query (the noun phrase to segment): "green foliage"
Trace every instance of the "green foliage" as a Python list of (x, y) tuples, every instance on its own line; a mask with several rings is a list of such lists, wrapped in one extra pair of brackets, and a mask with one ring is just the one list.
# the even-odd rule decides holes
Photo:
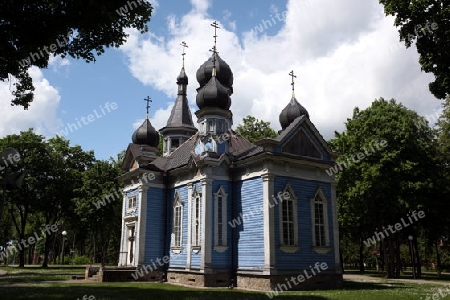
[[(121, 186), (116, 178), (124, 172), (120, 167), (120, 161), (110, 159), (109, 161), (97, 160), (95, 164), (81, 175), (82, 183), (81, 187), (75, 190), (77, 195), (73, 200), (75, 207), (75, 213), (70, 221), (74, 226), (83, 228), (82, 232), (79, 232), (79, 237), (83, 240), (87, 240), (91, 241), (89, 250), (96, 258), (96, 262), (100, 262), (101, 259), (114, 260), (118, 257), (117, 249), (120, 244), (120, 221), (122, 209), (122, 198), (120, 190)], [(98, 207), (93, 204), (103, 200), (105, 204)], [(111, 254), (107, 253), (110, 249)]]
[(236, 131), (238, 134), (245, 138), (249, 141), (253, 143), (261, 139), (266, 138), (272, 138), (277, 136), (277, 134), (270, 126), (270, 122), (266, 122), (259, 120), (252, 116), (249, 115), (243, 119), (243, 124), (237, 126)]
[(366, 239), (372, 236), (374, 232), (382, 230), (383, 226), (395, 225), (412, 210), (424, 210), (426, 218), (395, 234), (394, 239), (404, 241), (406, 236), (417, 231), (416, 226), (430, 227), (437, 223), (437, 219), (441, 218), (440, 213), (446, 205), (440, 188), (443, 184), (441, 163), (435, 138), (436, 134), (417, 114), (392, 100), (388, 101), (381, 98), (372, 103), (371, 107), (361, 111), (355, 107), (352, 119), (347, 120), (345, 133), (335, 133), (336, 137), (330, 143), (334, 149), (340, 152), (344, 158), (371, 149), (375, 142), (385, 140), (388, 145), (371, 153), (363, 159), (347, 166), (337, 174), (338, 184), (337, 189), (338, 193), (339, 219), (343, 231), (355, 240)]
[[(48, 267), (49, 252), (61, 254), (61, 230), (68, 231), (66, 247), (75, 247), (81, 256), (87, 252), (98, 257), (107, 257), (113, 262), (117, 256), (117, 249), (119, 244), (120, 234), (121, 199), (117, 198), (110, 204), (98, 209), (93, 204), (93, 200), (100, 200), (103, 195), (119, 189), (117, 178), (122, 172), (119, 166), (119, 160), (101, 161), (95, 160), (93, 151), (85, 152), (78, 146), (71, 146), (68, 140), (58, 136), (47, 140), (30, 130), (16, 135), (9, 135), (0, 140), (0, 149), (7, 147), (13, 147), (19, 151), (21, 158), (16, 169), (23, 172), (25, 176), (22, 187), (13, 191), (9, 191), (6, 196), (7, 204), (3, 218), (4, 222), (0, 232), (0, 238), (4, 241), (25, 239), (37, 232), (40, 236), (44, 226), (58, 223), (59, 231), (51, 234), (46, 233), (46, 237), (33, 246), (37, 252), (44, 255), (43, 267)], [(20, 251), (19, 255), (21, 267), (25, 264), (25, 254), (29, 252), (27, 247), (26, 251)], [(58, 255), (55, 262), (59, 262), (60, 257)], [(4, 170), (0, 175), (4, 177)]]
[(118, 47), (126, 41), (126, 28), (134, 28), (143, 33), (148, 30), (146, 23), (150, 20), (152, 7), (148, 1), (107, 0), (85, 1), (49, 0), (39, 4), (28, 1), (0, 1), (0, 65), (0, 80), (7, 80), (10, 74), (19, 80), (15, 87), (13, 105), (20, 105), (26, 109), (33, 100), (33, 85), (32, 80), (28, 74), (28, 68), (33, 65), (42, 68), (47, 68), (50, 55), (70, 56), (77, 59), (83, 59), (87, 62), (95, 61), (97, 56), (101, 55), (107, 47)]
[(77, 256), (73, 258), (71, 262), (75, 265), (86, 265), (91, 263), (92, 261), (89, 257), (83, 256)]
[(435, 81), (429, 84), (430, 91), (439, 99), (443, 99), (450, 94), (450, 33), (449, 35), (450, 27), (450, 6), (448, 1), (424, 0), (419, 1), (407, 0), (379, 0), (385, 7), (385, 13), (396, 17), (395, 22), (395, 26), (399, 27), (400, 40), (405, 42), (406, 46), (410, 47), (415, 40), (418, 53), (420, 54), (419, 62), (423, 70), (428, 73), (433, 73), (435, 77)]

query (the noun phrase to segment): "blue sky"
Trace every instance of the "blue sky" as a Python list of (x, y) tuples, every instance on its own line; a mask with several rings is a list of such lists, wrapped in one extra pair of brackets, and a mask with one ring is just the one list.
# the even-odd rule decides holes
[[(196, 70), (211, 55), (208, 51), (213, 45), (211, 21), (217, 20), (222, 28), (218, 32), (218, 51), (234, 72), (235, 83), (231, 109), (234, 115), (234, 128), (247, 114), (271, 122), (273, 129), (279, 130), (278, 114), (289, 101), (291, 91), (289, 71), (294, 70), (297, 75), (296, 96), (309, 112), (311, 120), (326, 139), (332, 138), (335, 130), (342, 131), (355, 106), (364, 109), (377, 97), (393, 98), (422, 115), (434, 115), (440, 104), (428, 91), (428, 83), (433, 76), (421, 72), (415, 47), (407, 50), (398, 40), (397, 30), (393, 26), (393, 19), (384, 17), (382, 6), (375, 0), (337, 0), (332, 3), (326, 0), (257, 0), (248, 1), (168, 0), (153, 2), (155, 9), (149, 25), (149, 33), (142, 35), (131, 29), (127, 43), (118, 49), (109, 49), (93, 63), (70, 59), (54, 58), (47, 70), (33, 68), (29, 70), (36, 86), (35, 100), (28, 111), (8, 105), (11, 99), (8, 82), (0, 83), (0, 106), (5, 115), (1, 121), (0, 136), (16, 133), (31, 127), (48, 138), (66, 129), (65, 137), (85, 150), (94, 150), (97, 158), (106, 159), (125, 149), (131, 141), (132, 133), (145, 117), (145, 96), (153, 98), (150, 111), (150, 120), (157, 130), (167, 122), (177, 89), (175, 81), (181, 67), (181, 42), (185, 40), (189, 47), (186, 51), (186, 70), (189, 78), (188, 97), (195, 123)], [(68, 123), (77, 124), (77, 129), (68, 130)], [(116, 103), (115, 109), (106, 109), (107, 104)]]

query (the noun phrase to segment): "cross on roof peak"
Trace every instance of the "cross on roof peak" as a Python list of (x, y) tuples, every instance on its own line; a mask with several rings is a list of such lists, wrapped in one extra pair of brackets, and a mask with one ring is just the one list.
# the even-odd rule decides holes
[(214, 45), (212, 50), (210, 50), (214, 53), (218, 52), (217, 51), (217, 29), (220, 29), (219, 24), (218, 25), (217, 21), (215, 21), (211, 24), (210, 24), (213, 28), (214, 26)]
[(294, 78), (298, 78), (296, 77), (298, 76), (294, 75), (294, 71), (292, 69), (289, 74), (290, 77), (291, 75), (292, 82), (291, 80), (292, 90), (292, 96), (294, 99), (295, 95), (294, 90), (295, 89), (294, 87), (295, 85)]
[(188, 48), (188, 46), (185, 41), (182, 41), (180, 45), (183, 47), (182, 58), (182, 66), (184, 69), (185, 57), (186, 53), (185, 52), (185, 48)]
[(146, 117), (148, 120), (149, 115), (149, 112), (150, 104), (148, 103), (152, 102), (151, 97), (147, 96), (148, 97), (144, 98), (144, 102), (145, 101), (147, 102), (146, 109)]

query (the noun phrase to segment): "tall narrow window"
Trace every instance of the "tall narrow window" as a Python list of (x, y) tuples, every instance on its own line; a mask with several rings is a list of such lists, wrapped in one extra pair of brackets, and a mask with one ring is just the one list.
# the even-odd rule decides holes
[(288, 183), (283, 191), (274, 191), (278, 194), (276, 199), (279, 209), (279, 222), (280, 232), (279, 230), (280, 238), (280, 249), (287, 253), (295, 253), (299, 249), (298, 238), (298, 199), (295, 194), (290, 184)]
[(127, 210), (130, 211), (134, 211), (136, 208), (137, 200), (137, 196), (132, 196), (128, 198), (128, 205)]
[(325, 229), (324, 216), (324, 212), (323, 203), (318, 201), (320, 201), (320, 199), (316, 199), (315, 206), (315, 232), (316, 246), (326, 246), (325, 237)]
[(209, 120), (208, 123), (208, 132), (211, 133), (215, 132), (216, 128), (215, 127), (215, 122), (213, 120)]
[(174, 204), (173, 213), (173, 231), (172, 236), (173, 238), (172, 243), (172, 247), (175, 248), (181, 248), (182, 246), (182, 229), (183, 207), (183, 203), (182, 203), (178, 193), (176, 193)]
[(201, 218), (202, 212), (201, 208), (202, 198), (202, 194), (198, 191), (198, 187), (194, 185), (192, 194), (191, 213), (191, 238), (192, 250), (196, 253), (200, 252), (201, 242)]
[(222, 246), (223, 244), (223, 227), (222, 229), (223, 223), (223, 214), (222, 216), (223, 208), (223, 200), (222, 196), (218, 196), (217, 201), (217, 207), (218, 211), (217, 216), (217, 228), (218, 232), (217, 239), (217, 244), (218, 246)]
[(174, 150), (179, 147), (180, 143), (179, 138), (175, 137), (173, 138), (171, 138), (171, 150)]
[(327, 201), (322, 189), (319, 188), (313, 198), (311, 198), (311, 209), (312, 229), (313, 245), (317, 253), (325, 253), (322, 248), (329, 248), (330, 243), (329, 241), (328, 222)]
[(215, 201), (214, 204), (215, 209), (215, 213), (214, 220), (215, 218), (214, 235), (214, 249), (218, 252), (222, 252), (228, 250), (227, 243), (227, 194), (222, 185), (215, 194), (214, 192)]
[(194, 199), (194, 229), (193, 246), (200, 246), (200, 196), (198, 195), (196, 195)]
[(294, 236), (294, 220), (293, 201), (289, 199), (290, 200), (283, 200), (282, 204), (282, 216), (283, 222), (282, 220), (283, 230), (283, 237), (284, 245), (290, 246), (294, 246), (295, 245)]

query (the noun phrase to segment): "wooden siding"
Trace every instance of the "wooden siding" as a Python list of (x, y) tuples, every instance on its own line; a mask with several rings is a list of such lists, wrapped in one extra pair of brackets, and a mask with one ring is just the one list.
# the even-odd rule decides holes
[[(188, 186), (184, 185), (171, 190), (169, 193), (168, 220), (167, 235), (168, 235), (167, 239), (169, 245), (168, 249), (170, 257), (170, 268), (180, 268), (184, 269), (186, 267), (187, 259), (187, 225), (188, 203)], [(174, 253), (170, 248), (171, 244), (171, 235), (173, 230), (172, 226), (173, 222), (173, 206), (175, 198), (175, 192), (178, 191), (180, 195), (180, 200), (184, 203), (183, 207), (182, 226), (182, 249), (181, 253)]]
[[(278, 205), (274, 207), (275, 238), (276, 264), (278, 269), (283, 270), (298, 270), (309, 269), (309, 266), (318, 263), (326, 262), (330, 270), (334, 268), (334, 264), (335, 258), (334, 253), (333, 228), (331, 198), (331, 188), (330, 184), (317, 181), (311, 181), (294, 179), (286, 177), (276, 177), (274, 181), (274, 192), (283, 191), (287, 183), (290, 184), (298, 200), (298, 223), (299, 245), (300, 249), (295, 253), (286, 253), (280, 250), (280, 238), (279, 209)], [(331, 249), (327, 254), (319, 254), (313, 251), (311, 209), (310, 200), (315, 194), (319, 186), (322, 190), (327, 200), (329, 240)]]
[[(241, 225), (236, 225), (234, 229), (237, 247), (237, 264), (238, 270), (261, 270), (264, 266), (264, 236), (263, 215), (261, 211), (261, 207), (263, 202), (263, 185), (262, 178), (259, 177), (235, 183), (235, 190), (236, 198), (234, 210), (234, 216), (235, 220), (240, 220)], [(241, 212), (244, 217), (242, 221)]]
[(144, 264), (150, 265), (152, 260), (154, 261), (158, 258), (162, 259), (164, 255), (164, 246), (165, 216), (164, 218), (165, 208), (163, 200), (164, 198), (164, 190), (160, 188), (156, 188), (150, 187), (147, 191), (147, 214), (145, 238), (146, 243), (145, 248)]

